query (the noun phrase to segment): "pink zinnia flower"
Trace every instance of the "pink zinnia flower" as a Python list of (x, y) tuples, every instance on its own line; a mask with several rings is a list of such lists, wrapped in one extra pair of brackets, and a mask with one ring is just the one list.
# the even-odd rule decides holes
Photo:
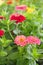
[(40, 39), (36, 37), (32, 36), (28, 36), (27, 38), (27, 42), (31, 44), (36, 44), (40, 45)]
[(23, 46), (27, 45), (26, 37), (23, 35), (19, 35), (18, 37), (17, 35), (14, 41), (14, 43), (18, 45)]
[(0, 36), (1, 38), (4, 34), (5, 33), (4, 30), (0, 30)]
[(18, 23), (23, 22), (26, 18), (24, 16), (17, 13), (13, 14), (11, 14), (10, 17), (11, 22), (12, 21), (16, 21), (16, 23)]
[(17, 10), (26, 10), (27, 6), (25, 5), (19, 5), (14, 8)]

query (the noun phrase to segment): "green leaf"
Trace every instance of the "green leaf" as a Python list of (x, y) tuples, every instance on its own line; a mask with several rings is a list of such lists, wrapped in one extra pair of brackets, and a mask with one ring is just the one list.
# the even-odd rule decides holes
[(13, 60), (17, 59), (18, 57), (18, 52), (13, 52), (15, 53), (11, 53), (8, 57), (8, 59)]
[(7, 40), (4, 36), (1, 40), (1, 37), (0, 40), (2, 44), (0, 44), (4, 47), (7, 47), (9, 45), (11, 45), (9, 44), (13, 41), (11, 40)]
[(0, 52), (0, 56), (2, 56), (2, 57), (7, 55), (7, 52), (1, 50)]

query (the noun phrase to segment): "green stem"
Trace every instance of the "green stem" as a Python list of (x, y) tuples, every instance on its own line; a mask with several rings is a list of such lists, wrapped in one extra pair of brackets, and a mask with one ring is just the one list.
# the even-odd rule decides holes
[(25, 52), (22, 51), (24, 51), (24, 47), (22, 47), (18, 46), (18, 50), (20, 55), (21, 55)]
[(9, 26), (10, 25), (7, 25), (8, 29), (8, 31), (12, 39), (13, 41), (14, 39), (10, 31)]
[(12, 39), (13, 41), (14, 39), (10, 31), (9, 32), (10, 35)]

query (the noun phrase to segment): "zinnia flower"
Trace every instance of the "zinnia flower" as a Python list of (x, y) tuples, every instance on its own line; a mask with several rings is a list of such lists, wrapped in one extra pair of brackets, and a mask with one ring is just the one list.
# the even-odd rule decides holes
[(11, 14), (10, 17), (11, 22), (12, 21), (16, 21), (16, 23), (18, 23), (23, 22), (26, 18), (22, 15), (15, 13), (17, 14)]
[(4, 34), (4, 30), (0, 30), (0, 36), (1, 38)]
[(5, 19), (5, 17), (4, 16), (0, 16), (0, 19)]
[(26, 11), (29, 13), (33, 13), (35, 10), (35, 8), (33, 8), (27, 7)]
[(14, 41), (14, 43), (18, 45), (23, 46), (27, 45), (26, 37), (23, 35), (19, 35), (18, 37), (17, 35)]
[(36, 44), (40, 45), (40, 39), (36, 37), (32, 36), (28, 36), (27, 38), (27, 42), (31, 44)]
[(13, 0), (9, 0), (6, 2), (8, 5), (13, 3)]
[(16, 0), (14, 1), (19, 2), (21, 0)]
[(17, 10), (26, 10), (27, 6), (25, 5), (19, 5), (14, 8)]

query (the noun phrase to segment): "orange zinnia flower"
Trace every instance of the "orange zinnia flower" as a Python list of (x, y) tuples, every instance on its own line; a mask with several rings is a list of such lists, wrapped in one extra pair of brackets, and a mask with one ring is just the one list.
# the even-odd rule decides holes
[(19, 2), (19, 0), (14, 0), (17, 2)]
[(12, 4), (13, 2), (13, 0), (8, 0), (7, 3), (8, 4)]

